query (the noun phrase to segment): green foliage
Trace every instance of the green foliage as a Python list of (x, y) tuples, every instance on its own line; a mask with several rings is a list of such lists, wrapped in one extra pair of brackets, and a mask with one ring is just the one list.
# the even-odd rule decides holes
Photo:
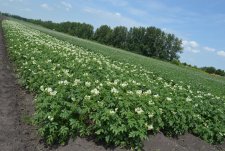
[(179, 59), (179, 53), (181, 53), (183, 48), (181, 47), (182, 43), (182, 40), (178, 38), (173, 34), (168, 34), (164, 32), (160, 29), (155, 27), (138, 27), (140, 28), (135, 27), (128, 29), (123, 26), (118, 26), (113, 29), (106, 25), (103, 25), (97, 28), (95, 32), (93, 30), (93, 26), (89, 24), (82, 23), (76, 22), (69, 22), (55, 23), (51, 21), (47, 21), (28, 19), (16, 15), (4, 14), (18, 19), (27, 21), (36, 24), (40, 25), (47, 28), (72, 35), (80, 38), (89, 39), (94, 39), (100, 43), (110, 45), (119, 48), (147, 56), (157, 58), (163, 60), (170, 61), (174, 59)]
[(143, 42), (145, 38), (145, 34), (146, 30), (144, 27), (138, 27), (140, 28), (134, 27), (132, 28), (130, 28), (130, 29), (127, 36), (127, 49), (131, 51), (136, 53), (143, 54), (144, 49), (144, 45)]
[(64, 144), (71, 136), (85, 136), (94, 135), (97, 139), (102, 140), (110, 144), (121, 146), (127, 146), (138, 149), (142, 147), (142, 141), (147, 138), (148, 132), (154, 132), (163, 131), (169, 135), (179, 135), (187, 132), (191, 132), (199, 136), (203, 139), (211, 143), (217, 143), (223, 141), (225, 137), (225, 99), (223, 94), (219, 96), (195, 88), (182, 82), (175, 81), (160, 77), (158, 74), (133, 61), (127, 62), (113, 59), (112, 55), (108, 56), (96, 52), (92, 52), (82, 47), (76, 46), (64, 41), (58, 39), (24, 25), (11, 21), (4, 21), (3, 25), (10, 56), (17, 66), (17, 71), (22, 82), (27, 89), (36, 93), (34, 122), (39, 128), (39, 132), (49, 144), (56, 143), (60, 143)]
[(212, 74), (216, 74), (221, 76), (225, 76), (225, 71), (221, 70), (222, 69), (217, 69), (213, 67), (202, 67), (201, 69), (206, 72)]
[(111, 44), (116, 47), (121, 48), (126, 48), (127, 42), (127, 33), (128, 31), (126, 27), (122, 26), (118, 26), (114, 28), (112, 33), (111, 40)]
[(96, 30), (94, 34), (94, 38), (93, 39), (101, 43), (106, 44), (111, 44), (112, 36), (112, 31), (113, 31), (110, 27), (106, 25), (103, 25), (98, 28)]
[(180, 65), (181, 64), (179, 60), (174, 59), (170, 62), (176, 65)]

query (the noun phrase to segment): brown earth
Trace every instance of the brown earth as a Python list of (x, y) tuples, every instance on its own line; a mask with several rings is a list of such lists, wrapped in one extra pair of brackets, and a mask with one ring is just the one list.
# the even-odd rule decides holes
[[(74, 140), (70, 140), (67, 145), (63, 146), (56, 146), (46, 147), (41, 139), (37, 134), (37, 131), (35, 127), (29, 124), (29, 120), (34, 112), (34, 108), (33, 95), (27, 92), (18, 84), (16, 76), (14, 73), (11, 62), (9, 60), (4, 43), (2, 28), (0, 26), (0, 151), (105, 151), (110, 150), (121, 151), (125, 151), (124, 149), (116, 148), (107, 148), (104, 144), (100, 143), (96, 143), (92, 140), (78, 137), (78, 138)], [(215, 146), (209, 144), (194, 136), (190, 134), (183, 135), (178, 138), (172, 138), (166, 137), (161, 133), (154, 136), (152, 135), (149, 136), (149, 140), (144, 141), (144, 146), (143, 150), (148, 151), (208, 151), (225, 150), (225, 142), (221, 145)]]

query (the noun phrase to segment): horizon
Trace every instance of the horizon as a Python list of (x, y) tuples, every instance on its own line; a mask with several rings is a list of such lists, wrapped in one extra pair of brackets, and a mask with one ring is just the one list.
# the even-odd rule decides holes
[[(225, 6), (225, 2), (221, 0), (214, 2), (209, 0), (205, 1), (201, 0), (197, 2), (193, 0), (180, 2), (178, 0), (171, 2), (168, 0), (162, 0), (158, 1), (154, 0), (146, 1), (144, 0), (140, 1), (134, 0), (130, 1), (122, 0), (99, 0), (95, 1), (91, 0), (84, 1), (78, 0), (75, 1), (69, 0), (64, 1), (60, 0), (53, 2), (49, 0), (45, 1), (12, 0), (0, 0), (2, 4), (0, 7), (0, 11), (3, 12), (12, 14), (27, 18), (35, 19), (48, 20), (55, 22), (71, 21), (74, 22), (84, 22), (93, 25), (95, 29), (101, 25), (105, 24), (113, 27), (121, 25), (129, 28), (134, 26), (136, 27), (141, 26), (145, 27), (154, 26), (168, 33), (173, 33), (183, 41), (183, 53), (179, 54), (181, 62), (185, 62), (192, 65), (196, 65), (197, 67), (212, 66), (218, 69), (225, 70), (225, 44), (223, 41), (225, 38), (225, 29), (223, 29), (223, 25), (225, 25), (225, 10), (223, 10), (223, 6)], [(204, 5), (204, 7), (198, 7)]]

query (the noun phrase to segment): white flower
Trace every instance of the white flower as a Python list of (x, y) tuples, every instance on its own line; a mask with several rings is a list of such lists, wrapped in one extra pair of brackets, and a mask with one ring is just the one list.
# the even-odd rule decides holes
[(74, 85), (77, 85), (81, 82), (80, 79), (75, 79), (74, 81)]
[(45, 89), (47, 92), (52, 92), (52, 88), (49, 87)]
[(143, 112), (142, 108), (138, 107), (136, 109), (135, 107), (135, 112), (139, 114), (143, 113), (144, 111)]
[(52, 121), (55, 119), (51, 116), (48, 116), (48, 118), (51, 122)]
[(171, 101), (173, 99), (169, 97), (166, 98), (167, 101)]
[(145, 92), (144, 93), (144, 94), (149, 95), (151, 94), (151, 90), (150, 89)]
[(152, 124), (147, 126), (148, 130), (152, 130), (153, 129), (153, 125)]
[(111, 114), (115, 114), (115, 111), (114, 110), (110, 110), (109, 113)]
[(210, 96), (213, 94), (209, 93), (206, 95)]
[(156, 95), (152, 95), (154, 96), (152, 97), (159, 98), (159, 95), (157, 94)]
[(178, 86), (179, 90), (183, 90), (183, 87), (182, 86)]
[(84, 99), (86, 100), (90, 100), (91, 97), (87, 95), (85, 95)]
[(163, 112), (162, 108), (159, 108), (160, 113), (162, 114)]
[(194, 104), (194, 107), (198, 107), (198, 104)]
[(122, 87), (126, 87), (128, 84), (129, 83), (125, 82), (121, 84)]
[(142, 93), (142, 90), (136, 90), (136, 94), (139, 95), (143, 94)]
[(132, 80), (132, 83), (134, 84), (138, 83), (134, 80)]
[(53, 91), (52, 88), (49, 87), (44, 90), (50, 94), (48, 95), (52, 95), (53, 96), (57, 94), (57, 91)]
[(150, 105), (154, 105), (155, 103), (151, 100), (149, 100), (148, 104)]
[(148, 116), (150, 118), (151, 118), (155, 115), (153, 113), (149, 113)]
[(220, 97), (216, 96), (216, 99), (220, 99)]
[(127, 91), (128, 94), (133, 94), (133, 92), (131, 91)]
[(115, 88), (113, 87), (111, 90), (111, 92), (116, 94), (120, 92)]
[(85, 86), (90, 87), (91, 86), (91, 82), (85, 82)]
[(157, 78), (159, 81), (163, 79), (160, 77)]
[(58, 84), (63, 84), (63, 81), (59, 81)]
[(95, 95), (98, 95), (100, 93), (96, 88), (92, 90), (91, 89), (91, 93)]
[(31, 62), (34, 64), (36, 64), (36, 61), (34, 60)]
[(50, 59), (45, 62), (49, 63), (53, 61), (52, 60)]
[(119, 81), (117, 78), (115, 81), (114, 79), (114, 84), (117, 85)]
[(187, 97), (186, 100), (188, 102), (192, 101), (193, 100), (189, 97)]
[(64, 85), (68, 85), (70, 83), (66, 80), (64, 80)]
[(53, 91), (51, 92), (48, 93), (53, 96), (57, 94), (57, 91)]
[(66, 69), (61, 70), (63, 71), (65, 75), (69, 76), (69, 71), (70, 70)]
[(58, 84), (62, 84), (67, 85), (70, 83), (66, 80), (62, 81), (59, 81)]
[(44, 86), (41, 86), (40, 89), (42, 91), (44, 91)]
[(87, 73), (82, 74), (85, 76), (86, 76), (90, 75)]

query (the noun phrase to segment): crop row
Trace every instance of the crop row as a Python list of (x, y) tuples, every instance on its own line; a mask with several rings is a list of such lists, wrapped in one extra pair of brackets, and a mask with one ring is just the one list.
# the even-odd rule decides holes
[(3, 21), (3, 26), (10, 56), (17, 67), (17, 72), (22, 83), (27, 89), (36, 93), (35, 106), (34, 122), (39, 128), (39, 132), (49, 144), (56, 143), (65, 143), (70, 136), (75, 137), (78, 135), (83, 136), (95, 136), (98, 140), (102, 140), (110, 144), (140, 148), (143, 140), (147, 138), (148, 132), (155, 132), (162, 131), (168, 135), (178, 135), (190, 132), (211, 143), (217, 143), (223, 141), (225, 137), (225, 98), (202, 92), (192, 90), (191, 86), (164, 79), (150, 71), (144, 69), (140, 66), (130, 63), (125, 63), (114, 61), (108, 57), (102, 55), (57, 39), (53, 37), (13, 21)]

